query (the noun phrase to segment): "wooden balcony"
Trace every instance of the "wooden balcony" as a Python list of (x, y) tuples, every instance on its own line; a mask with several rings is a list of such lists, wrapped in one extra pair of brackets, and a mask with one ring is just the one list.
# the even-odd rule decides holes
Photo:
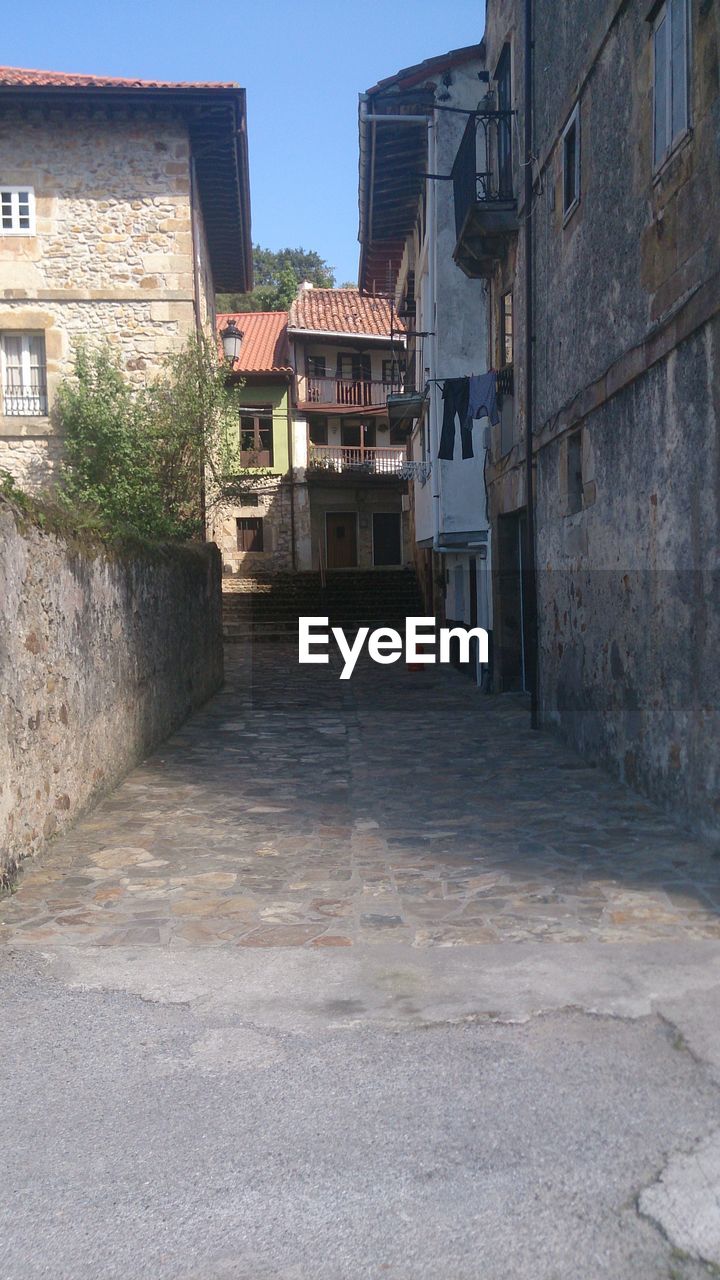
[(351, 472), (360, 475), (397, 477), (401, 475), (407, 463), (405, 447), (329, 446), (310, 443), (308, 457), (308, 469), (314, 472), (334, 474)]
[(400, 384), (384, 382), (379, 380), (358, 380), (335, 377), (317, 377), (304, 375), (298, 377), (297, 394), (300, 407), (311, 407), (320, 409), (343, 408), (384, 407), (388, 394), (398, 392), (401, 388)]

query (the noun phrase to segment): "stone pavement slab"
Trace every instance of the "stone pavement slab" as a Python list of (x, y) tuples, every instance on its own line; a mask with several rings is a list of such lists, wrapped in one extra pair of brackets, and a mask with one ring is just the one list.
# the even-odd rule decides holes
[(486, 698), (455, 670), (360, 666), (351, 682), (339, 682), (337, 668), (299, 668), (293, 648), (271, 645), (229, 651), (227, 687), (21, 877), (18, 892), (0, 903), (1, 936), (15, 945), (189, 946), (330, 948), (375, 943), (391, 935), (414, 948), (488, 945), (503, 942), (574, 943), (720, 939), (720, 854), (676, 827), (666, 816), (544, 733), (531, 734), (523, 698)]

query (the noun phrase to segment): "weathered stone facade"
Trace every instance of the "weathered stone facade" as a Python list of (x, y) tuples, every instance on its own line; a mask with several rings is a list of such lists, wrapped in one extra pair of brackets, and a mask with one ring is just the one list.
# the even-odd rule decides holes
[(220, 559), (215, 547), (167, 548), (151, 554), (108, 553), (75, 545), (32, 528), (19, 529), (12, 511), (0, 509), (0, 879), (23, 858), (38, 851), (47, 839), (64, 829), (222, 683)]
[[(0, 106), (0, 179), (5, 187), (28, 188), (34, 200), (34, 225), (23, 233), (0, 234), (0, 335), (39, 335), (44, 339), (47, 403), (24, 416), (9, 399), (0, 406), (0, 466), (33, 489), (52, 479), (59, 454), (53, 404), (59, 382), (71, 371), (77, 341), (114, 346), (125, 370), (139, 382), (151, 376), (167, 353), (177, 350), (196, 326), (211, 330), (214, 325), (214, 259), (226, 254), (226, 225), (209, 241), (202, 202), (209, 198), (195, 170), (198, 95), (188, 98), (188, 91), (204, 86), (159, 86), (165, 97), (152, 99), (141, 82), (112, 86), (108, 97), (102, 83), (90, 86), (66, 84), (59, 86), (71, 96), (48, 98), (41, 83), (35, 91), (22, 80), (23, 100), (3, 97)], [(205, 86), (223, 92), (222, 109), (235, 110), (243, 92), (228, 86)], [(238, 237), (237, 283), (243, 279), (245, 250)], [(225, 160), (218, 160), (218, 174), (223, 177)], [(230, 177), (237, 187), (236, 167)]]
[[(662, 18), (663, 6), (611, 1), (592, 11), (579, 2), (565, 6), (562, 24), (548, 1), (534, 5), (535, 157), (532, 218), (534, 335), (533, 358), (539, 644), (538, 688), (540, 717), (590, 756), (709, 832), (720, 830), (720, 694), (716, 656), (720, 639), (720, 472), (720, 395), (717, 382), (720, 248), (716, 212), (720, 198), (717, 139), (720, 14), (704, 0), (687, 0), (688, 124), (660, 164), (653, 157), (653, 23)], [(518, 247), (497, 264), (490, 300), (496, 318), (503, 291), (512, 288), (516, 343), (514, 421), (494, 431), (490, 491), (494, 544), (499, 552), (495, 582), (495, 687), (504, 687), (520, 631), (513, 521), (521, 534), (526, 498), (524, 451), (525, 409), (523, 354), (524, 276), (521, 233)], [(515, 0), (493, 0), (488, 10), (487, 65), (492, 75), (506, 43), (512, 50), (514, 104), (522, 127), (522, 6)], [(568, 208), (564, 195), (563, 131), (576, 106), (579, 135), (579, 199)], [(520, 225), (525, 211), (516, 167)]]
[[(210, 531), (213, 539), (222, 550), (223, 572), (226, 576), (240, 576), (270, 573), (289, 572), (293, 570), (293, 515), (294, 487), (288, 478), (268, 476), (247, 489), (251, 502), (216, 509), (210, 517)], [(263, 550), (255, 552), (242, 550), (238, 543), (238, 521), (246, 517), (252, 519), (261, 519), (263, 524)]]

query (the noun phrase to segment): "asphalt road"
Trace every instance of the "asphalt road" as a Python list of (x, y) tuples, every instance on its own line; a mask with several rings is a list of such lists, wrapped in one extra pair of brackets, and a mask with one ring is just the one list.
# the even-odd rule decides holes
[[(435, 1280), (600, 1280), (687, 1280), (716, 1273), (667, 1238), (666, 1227), (638, 1204), (677, 1153), (694, 1152), (720, 1124), (720, 1095), (711, 1058), (705, 1062), (668, 1015), (644, 1011), (652, 990), (666, 984), (665, 1004), (702, 1034), (714, 998), (693, 966), (677, 983), (667, 956), (656, 956), (643, 981), (623, 981), (623, 966), (585, 975), (588, 985), (604, 986), (607, 1005), (625, 1001), (626, 1015), (569, 1008), (527, 1014), (527, 1006), (545, 1004), (533, 982), (533, 952), (519, 958), (506, 1010), (485, 1008), (502, 983), (502, 956), (488, 961), (497, 972), (468, 985), (466, 962), (436, 950), (418, 970), (393, 952), (339, 958), (284, 952), (227, 957), (220, 972), (200, 950), (177, 970), (149, 950), (115, 956), (107, 969), (89, 952), (42, 958), (25, 953), (6, 955), (2, 969), (3, 1192), (0, 1213), (0, 1274), (4, 1280), (141, 1280), (365, 1280)], [(679, 1212), (691, 1226), (698, 1210), (697, 1188), (680, 1186)], [(713, 1194), (709, 1185), (703, 1208), (712, 1234)], [(325, 985), (319, 970), (331, 961), (335, 977)], [(677, 1000), (684, 982), (701, 990)]]

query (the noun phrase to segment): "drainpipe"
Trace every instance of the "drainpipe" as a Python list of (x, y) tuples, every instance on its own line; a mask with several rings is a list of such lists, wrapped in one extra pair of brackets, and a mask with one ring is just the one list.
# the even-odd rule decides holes
[[(435, 183), (427, 183), (426, 231), (428, 246), (428, 293), (430, 301), (430, 314), (423, 319), (428, 332), (430, 377), (437, 376), (436, 290), (437, 272), (437, 187)], [(429, 404), (429, 418), (430, 428), (429, 437), (431, 468), (433, 519), (432, 567), (433, 577), (433, 606), (435, 602), (435, 558), (439, 557), (440, 564), (443, 564), (440, 548), (440, 468), (437, 460), (439, 447), (438, 426), (435, 398)], [(428, 119), (428, 167), (430, 172), (437, 172), (435, 119)], [(445, 619), (445, 590), (443, 569), (443, 585), (441, 597), (441, 621)]]
[(296, 573), (297, 567), (296, 540), (295, 505), (294, 445), (293, 432), (292, 387), (292, 380), (288, 380), (287, 387), (287, 420), (288, 442), (288, 453), (290, 484), (291, 545), (292, 570)]
[(538, 635), (535, 512), (533, 480), (533, 275), (532, 242), (533, 168), (533, 133), (532, 0), (524, 0), (524, 238), (525, 348), (526, 497), (526, 563), (524, 567), (525, 596), (528, 606), (528, 661), (531, 686), (531, 728), (539, 728), (538, 704)]
[[(198, 206), (197, 183), (195, 159), (191, 154), (190, 161), (190, 200), (191, 222), (191, 242), (193, 265), (193, 306), (196, 336), (200, 342), (203, 331), (200, 310), (200, 291), (199, 260), (200, 250), (196, 211)], [(203, 463), (199, 480), (200, 490), (200, 514), (202, 534), (202, 540), (207, 542), (207, 509), (205, 468)]]

